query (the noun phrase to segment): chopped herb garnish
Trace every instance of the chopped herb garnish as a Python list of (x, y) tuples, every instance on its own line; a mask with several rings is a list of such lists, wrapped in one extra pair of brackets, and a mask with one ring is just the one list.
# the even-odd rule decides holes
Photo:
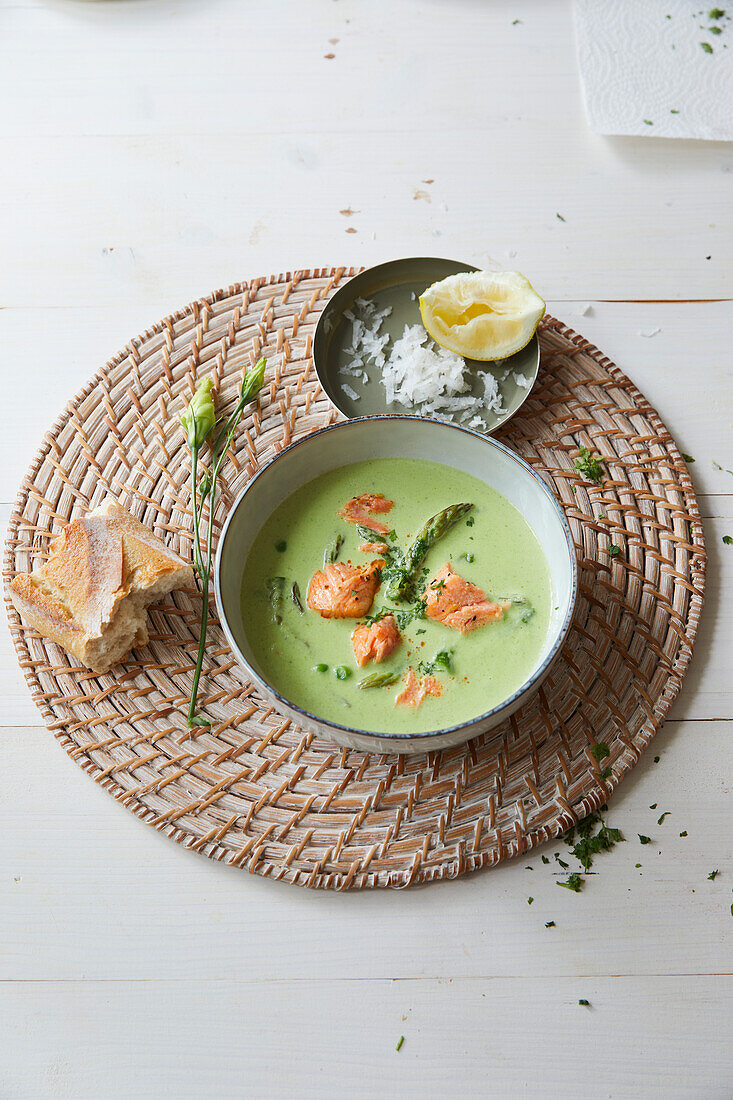
[(342, 681), (348, 679), (352, 674), (350, 669), (344, 666), (337, 666), (334, 671), (336, 678)]
[(584, 880), (576, 871), (569, 875), (567, 882), (559, 881), (558, 880), (557, 885), (568, 889), (574, 892), (581, 892)]
[(431, 662), (421, 662), (418, 667), (420, 672), (426, 676), (441, 669), (452, 672), (452, 661), (453, 649), (449, 650), (443, 650), (439, 651)]
[(612, 769), (609, 767), (604, 768), (601, 773), (601, 778), (605, 780), (611, 777), (612, 773)]
[(721, 9), (717, 7), (715, 7), (709, 10), (708, 15), (709, 19), (714, 20), (718, 20), (723, 18), (726, 14), (725, 9)]
[(559, 854), (555, 853), (555, 858), (559, 865), (565, 870), (569, 869), (569, 864), (560, 858)]
[(722, 34), (722, 28), (718, 26), (712, 26), (708, 28), (708, 32), (716, 36)]
[(475, 562), (475, 555), (469, 551), (465, 553), (460, 556), (465, 559), (469, 564)]
[(592, 455), (588, 448), (581, 446), (579, 449), (579, 457), (574, 460), (574, 468), (579, 472), (585, 475), (587, 479), (601, 485), (603, 478), (603, 463), (599, 456)]
[(566, 220), (560, 213), (556, 213), (556, 218), (562, 222), (565, 222)]
[(404, 1036), (400, 1036), (395, 1049), (399, 1052), (404, 1042)]
[(714, 52), (712, 46), (707, 42), (701, 42), (700, 45), (704, 52), (711, 54)]
[(733, 537), (727, 534), (721, 537), (724, 544), (729, 545), (733, 545)]
[(619, 556), (621, 552), (620, 545), (612, 543), (608, 545), (607, 551), (610, 557), (614, 558)]
[[(609, 851), (618, 843), (625, 840), (619, 829), (607, 827), (598, 814), (591, 814), (578, 825), (579, 839), (572, 849), (572, 853), (575, 857), (582, 864), (584, 871), (588, 871), (592, 865), (594, 856), (601, 851)], [(600, 821), (599, 831), (595, 835), (591, 835), (595, 824)]]
[(682, 452), (681, 455), (686, 464), (690, 464), (695, 462), (695, 458), (686, 453)]
[(531, 895), (527, 898), (527, 902), (529, 906), (530, 905), (533, 903), (534, 899)]
[(715, 869), (715, 870), (708, 874), (707, 879), (713, 881), (720, 873), (719, 869)]
[(654, 804), (651, 804), (649, 808), (654, 810), (655, 809), (656, 809), (658, 805), (659, 804), (655, 802)]
[(545, 923), (545, 927), (548, 928), (555, 927), (556, 925), (555, 921), (553, 920), (552, 920)]
[(549, 864), (550, 862), (549, 858), (545, 855), (543, 854), (541, 858), (543, 863), (545, 864)]
[(646, 845), (651, 843), (651, 838), (642, 834), (638, 834), (641, 845)]
[(329, 668), (328, 664), (322, 663), (318, 663), (317, 665), (313, 666), (313, 670), (321, 673), (325, 673)]
[(668, 817), (670, 812), (666, 811), (667, 812), (662, 813), (660, 817), (658, 818), (657, 823), (659, 825), (663, 824), (664, 819), (665, 819), (667, 815)]
[(294, 604), (302, 615), (304, 612), (304, 608), (302, 603), (300, 590), (297, 581), (294, 581), (291, 588), (291, 597)]
[(610, 750), (608, 746), (605, 742), (600, 742), (591, 747), (590, 751), (597, 761), (599, 762), (610, 755)]
[(469, 517), (466, 521), (466, 526), (469, 527), (473, 527), (475, 522), (475, 517), (473, 516), (469, 516)]
[(278, 553), (284, 553), (287, 549), (287, 542), (284, 540), (280, 540), (275, 543), (275, 548)]
[(655, 756), (653, 761), (654, 763), (658, 763), (660, 761), (660, 757), (659, 756)]
[(585, 1006), (590, 1007), (590, 1002), (586, 999), (582, 998), (578, 1000), (578, 1004), (582, 1006)]
[(680, 113), (679, 110), (674, 109), (670, 109), (670, 114), (678, 114)]
[(647, 119), (643, 119), (644, 124), (649, 125), (647, 126), (652, 126), (654, 125), (653, 121)]
[(641, 868), (642, 866), (642, 864), (640, 863), (636, 863), (635, 866), (635, 868)]
[(688, 836), (688, 832), (686, 830), (681, 832), (680, 832), (679, 836), (682, 838)]

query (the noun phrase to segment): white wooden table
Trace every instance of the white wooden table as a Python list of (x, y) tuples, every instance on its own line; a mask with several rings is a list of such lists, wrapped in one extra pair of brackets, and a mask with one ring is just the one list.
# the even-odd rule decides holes
[(733, 941), (731, 607), (733, 508), (733, 470), (731, 345), (733, 149), (727, 144), (601, 138), (588, 132), (580, 100), (569, 3), (468, 0), (102, 0), (0, 0), (0, 350), (3, 384), (0, 495), (3, 519), (41, 435), (65, 401), (93, 371), (147, 324), (209, 290), (257, 274), (336, 263), (367, 264), (406, 254), (436, 254), (518, 268), (530, 277), (554, 313), (596, 342), (647, 393), (693, 464), (710, 552), (708, 595), (693, 666), (672, 715), (606, 815), (629, 839), (599, 860), (581, 895), (562, 890), (539, 855), (455, 882), (399, 893), (321, 894), (263, 881), (186, 852), (128, 814), (76, 767), (40, 723), (4, 632), (0, 644), (3, 707), (0, 761), (0, 1096), (4, 1098), (317, 1097), (731, 1097), (733, 1093)]

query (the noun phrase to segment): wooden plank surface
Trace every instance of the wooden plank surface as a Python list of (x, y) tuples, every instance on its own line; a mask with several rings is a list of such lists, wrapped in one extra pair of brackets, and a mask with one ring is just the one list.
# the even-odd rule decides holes
[(333, 895), (282, 886), (207, 862), (143, 825), (88, 779), (40, 724), (6, 633), (0, 637), (0, 927), (0, 1097), (7, 1098), (248, 1097), (729, 1097), (732, 1093), (731, 665), (733, 550), (721, 541), (733, 524), (733, 357), (730, 352), (733, 152), (730, 144), (599, 138), (586, 128), (575, 62), (571, 3), (416, 0), (283, 0), (255, 7), (237, 0), (99, 0), (0, 0), (0, 218), (0, 348), (6, 397), (0, 468), (0, 521), (5, 525), (18, 482), (54, 416), (91, 373), (148, 324), (214, 288), (264, 273), (333, 263), (368, 264), (399, 255), (439, 254), (526, 271), (555, 314), (601, 347), (642, 389), (690, 456), (711, 555), (707, 599), (694, 662), (669, 721), (612, 802), (607, 817), (628, 839), (600, 859), (579, 896), (556, 887), (558, 844), (485, 874), (417, 890)]

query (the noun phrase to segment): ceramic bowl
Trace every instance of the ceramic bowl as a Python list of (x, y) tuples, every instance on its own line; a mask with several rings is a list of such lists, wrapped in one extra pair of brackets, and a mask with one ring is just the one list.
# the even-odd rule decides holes
[[(428, 751), (455, 745), (494, 728), (522, 705), (544, 680), (569, 630), (577, 594), (577, 564), (572, 536), (561, 507), (543, 480), (521, 459), (502, 444), (482, 434), (449, 423), (406, 416), (376, 416), (343, 422), (312, 434), (286, 448), (250, 481), (232, 506), (219, 541), (215, 567), (215, 591), (220, 620), (231, 649), (251, 679), (275, 708), (302, 728), (349, 747), (367, 751), (408, 753)], [(437, 460), (475, 476), (502, 493), (526, 519), (543, 547), (549, 566), (553, 591), (551, 618), (545, 642), (530, 677), (504, 702), (464, 724), (418, 734), (388, 734), (347, 727), (309, 713), (283, 696), (260, 674), (240, 616), (240, 594), (244, 562), (263, 522), (286, 497), (323, 473), (347, 464), (370, 459), (375, 455)]]

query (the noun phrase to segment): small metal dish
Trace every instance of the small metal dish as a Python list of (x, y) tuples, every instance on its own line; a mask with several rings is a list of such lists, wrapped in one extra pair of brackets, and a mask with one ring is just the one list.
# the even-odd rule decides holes
[[(398, 403), (387, 403), (379, 369), (372, 363), (367, 382), (341, 371), (350, 361), (348, 350), (352, 344), (352, 321), (345, 315), (354, 309), (356, 299), (370, 299), (380, 311), (390, 306), (391, 312), (382, 323), (381, 333), (388, 333), (391, 342), (402, 336), (405, 326), (421, 322), (418, 298), (430, 284), (457, 273), (476, 270), (475, 266), (448, 259), (428, 257), (410, 257), (387, 262), (368, 269), (353, 277), (332, 296), (321, 315), (315, 332), (313, 348), (314, 365), (323, 390), (336, 409), (348, 418), (387, 414), (400, 415), (423, 415)], [(496, 377), (504, 411), (500, 413), (484, 408), (485, 434), (491, 434), (515, 415), (530, 393), (538, 373), (540, 361), (539, 341), (536, 334), (526, 347), (507, 359), (495, 361), (466, 360), (473, 376), (471, 392), (478, 396), (483, 395), (482, 373), (488, 370)], [(529, 385), (517, 384), (515, 374), (523, 376)], [(344, 383), (356, 394), (355, 398), (343, 389)]]

